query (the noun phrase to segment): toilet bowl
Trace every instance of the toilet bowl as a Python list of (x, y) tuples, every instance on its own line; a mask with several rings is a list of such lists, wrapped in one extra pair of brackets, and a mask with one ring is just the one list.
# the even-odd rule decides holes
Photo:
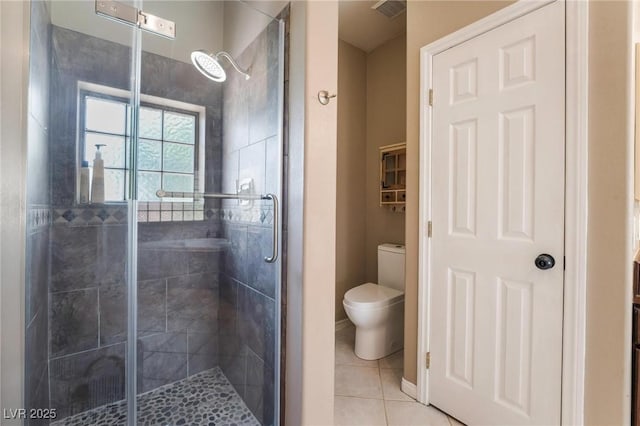
[(354, 350), (357, 356), (364, 359), (371, 360), (382, 358), (402, 348), (403, 342), (405, 259), (405, 246), (397, 244), (385, 243), (378, 246), (378, 283), (365, 283), (353, 288), (346, 292), (343, 301), (344, 308), (348, 316), (356, 327), (355, 346)]
[(344, 309), (356, 328), (355, 353), (359, 358), (370, 360), (380, 359), (403, 348), (404, 293), (398, 290), (373, 283), (366, 283), (346, 291), (343, 302)]

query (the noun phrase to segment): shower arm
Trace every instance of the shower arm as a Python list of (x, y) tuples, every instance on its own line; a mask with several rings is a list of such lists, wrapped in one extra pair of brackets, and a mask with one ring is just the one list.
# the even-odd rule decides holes
[(271, 193), (263, 194), (237, 194), (215, 193), (189, 192), (172, 192), (161, 189), (155, 192), (159, 198), (192, 198), (195, 200), (204, 198), (219, 199), (255, 200), (271, 200), (273, 204), (273, 218), (272, 235), (273, 247), (271, 256), (264, 257), (264, 261), (268, 263), (273, 263), (277, 260), (278, 254), (278, 240), (279, 218), (278, 212), (279, 210), (279, 204), (277, 196)]
[(213, 55), (216, 59), (219, 57), (223, 57), (227, 59), (236, 70), (237, 71), (245, 77), (245, 80), (249, 80), (250, 76), (248, 72), (239, 67), (239, 66), (232, 56), (228, 53), (224, 51), (221, 51)]

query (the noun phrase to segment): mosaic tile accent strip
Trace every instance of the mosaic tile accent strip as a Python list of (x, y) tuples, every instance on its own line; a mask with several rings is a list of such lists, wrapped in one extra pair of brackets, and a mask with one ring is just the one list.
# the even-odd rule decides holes
[[(138, 412), (137, 425), (217, 425), (260, 426), (258, 421), (249, 410), (219, 367), (211, 369), (169, 385), (158, 388), (137, 396)], [(115, 403), (88, 411), (51, 423), (52, 426), (107, 426), (126, 425), (126, 401)]]
[[(204, 205), (197, 203), (146, 203), (139, 203), (137, 216), (138, 222), (175, 222), (213, 220), (221, 220), (242, 223), (268, 225), (273, 224), (273, 207), (267, 203), (256, 205), (248, 209), (242, 206), (226, 206), (222, 208), (204, 209)], [(102, 205), (73, 208), (55, 208), (51, 211), (47, 209), (41, 209), (35, 210), (29, 223), (47, 221), (45, 224), (76, 226), (100, 226), (104, 224), (127, 224), (127, 205)]]
[[(99, 226), (105, 224), (127, 224), (127, 205), (115, 205), (85, 206), (77, 208), (53, 208), (52, 221), (55, 225), (80, 226)], [(167, 222), (200, 221), (215, 215), (217, 218), (217, 210), (211, 210), (205, 211), (203, 205), (195, 203), (146, 203), (139, 203), (137, 217), (139, 222)]]
[(41, 227), (49, 226), (52, 222), (52, 218), (51, 209), (46, 206), (38, 206), (34, 205), (27, 208), (27, 225), (31, 230), (35, 230)]
[(52, 215), (53, 225), (84, 226), (97, 226), (105, 224), (126, 224), (127, 220), (127, 205), (100, 205), (98, 206), (85, 206), (74, 208), (54, 208)]

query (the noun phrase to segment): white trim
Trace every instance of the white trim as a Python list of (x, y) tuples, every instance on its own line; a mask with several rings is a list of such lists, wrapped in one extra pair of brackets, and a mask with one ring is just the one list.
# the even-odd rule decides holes
[(401, 384), (401, 388), (402, 392), (415, 399), (416, 399), (417, 393), (417, 389), (416, 385), (410, 382), (402, 376)]
[[(568, 425), (583, 424), (584, 400), (585, 316), (586, 302), (587, 177), (588, 61), (588, 3), (580, 1), (566, 1), (566, 124), (565, 256), (566, 260), (563, 331), (562, 423)], [(428, 405), (428, 371), (422, 362), (429, 347), (428, 337), (429, 327), (427, 311), (429, 304), (428, 271), (430, 271), (430, 241), (427, 237), (427, 222), (431, 216), (431, 179), (429, 166), (431, 155), (431, 116), (426, 94), (432, 86), (432, 62), (433, 56), (544, 6), (553, 1), (522, 0), (464, 28), (421, 48), (420, 151), (420, 184), (419, 239), (417, 396), (417, 400)]]
[(588, 63), (589, 9), (588, 2), (576, 1), (567, 1), (565, 34), (566, 52), (566, 97), (565, 124), (566, 128), (565, 211), (565, 254), (566, 258), (565, 277), (563, 346), (562, 411), (562, 423), (566, 425), (578, 425), (584, 423), (584, 390), (586, 302), (588, 185)]
[(425, 404), (429, 404), (428, 387), (428, 373), (423, 362), (429, 347), (429, 325), (427, 310), (430, 299), (429, 288), (421, 283), (426, 282), (430, 268), (430, 240), (428, 236), (428, 222), (431, 217), (431, 180), (430, 167), (426, 167), (431, 164), (431, 144), (426, 142), (431, 128), (431, 116), (428, 103), (428, 91), (432, 86), (431, 76), (432, 56), (436, 53), (429, 50), (431, 45), (421, 47), (420, 56), (420, 143), (419, 152), (420, 157), (419, 178), (420, 187), (419, 198), (419, 244), (418, 267), (418, 328), (417, 333), (418, 337), (417, 348), (417, 382), (416, 399)]
[(429, 56), (429, 60), (435, 55), (481, 35), (507, 23), (543, 7), (558, 0), (520, 0), (510, 6), (504, 8), (461, 29), (439, 39), (421, 48), (421, 57)]
[(344, 329), (352, 325), (351, 321), (347, 318), (344, 319), (340, 320), (339, 320), (335, 322), (335, 330), (336, 332)]

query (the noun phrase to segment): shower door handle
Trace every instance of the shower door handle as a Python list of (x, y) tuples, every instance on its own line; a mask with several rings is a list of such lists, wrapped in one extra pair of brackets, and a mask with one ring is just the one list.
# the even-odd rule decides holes
[(273, 204), (273, 214), (272, 237), (272, 252), (271, 256), (263, 258), (266, 263), (273, 263), (277, 260), (278, 252), (278, 237), (279, 217), (278, 213), (279, 209), (278, 197), (274, 194), (270, 193), (263, 197), (271, 200)]

